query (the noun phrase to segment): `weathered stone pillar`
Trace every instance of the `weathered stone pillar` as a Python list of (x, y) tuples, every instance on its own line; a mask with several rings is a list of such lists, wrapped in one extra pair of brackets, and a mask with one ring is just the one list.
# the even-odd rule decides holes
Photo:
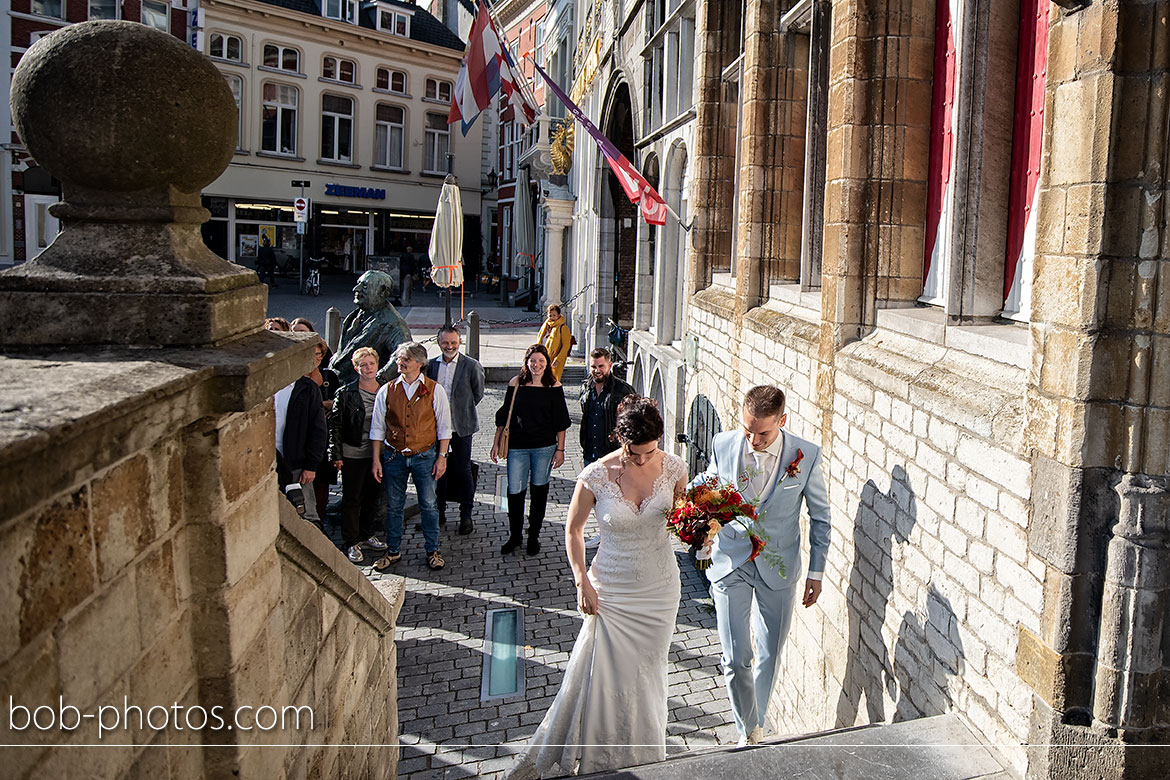
[(1048, 565), (1041, 636), (1021, 630), (1017, 667), (1037, 695), (1032, 727), (1029, 775), (1038, 778), (1088, 777), (1127, 778), (1158, 776), (1165, 773), (1165, 751), (1142, 746), (1170, 742), (1170, 713), (1164, 704), (1170, 666), (1165, 639), (1170, 541), (1167, 529), (1167, 475), (1170, 471), (1170, 364), (1159, 358), (1170, 349), (1170, 233), (1167, 229), (1167, 168), (1170, 158), (1165, 139), (1170, 103), (1166, 90), (1170, 33), (1167, 2), (1095, 3), (1075, 11), (1050, 5), (1046, 122), (1049, 126), (1041, 175), (1031, 331), (1034, 355), (1027, 400), (1029, 445), (1034, 448), (1034, 496), (1028, 546)]
[(713, 272), (730, 268), (732, 205), (734, 197), (736, 105), (725, 100), (726, 88), (722, 80), (723, 71), (739, 54), (740, 4), (715, 0), (698, 0), (696, 12), (696, 96), (695, 165), (690, 202), (696, 215), (691, 233), (692, 249), (689, 266), (687, 295), (708, 287)]
[(741, 145), (737, 271), (736, 278), (738, 317), (766, 299), (770, 281), (800, 279), (801, 230), (808, 85), (809, 45), (808, 37), (780, 29), (780, 19), (793, 2), (749, 4), (745, 20), (745, 35)]
[(833, 349), (864, 334), (873, 325), (878, 302), (915, 300), (921, 293), (929, 142), (934, 31), (934, 0), (850, 0), (834, 4), (829, 84), (827, 161), (822, 279), (822, 361), (831, 363)]
[[(262, 330), (268, 292), (252, 272), (215, 256), (202, 244), (200, 191), (228, 165), (236, 142), (236, 105), (219, 70), (183, 42), (141, 24), (118, 21), (69, 25), (29, 48), (13, 75), (12, 105), (17, 131), (38, 163), (63, 182), (64, 201), (52, 208), (64, 230), (35, 260), (0, 274), (0, 316), (9, 326), (0, 332), (0, 371), (7, 379), (0, 405), (0, 568), (7, 584), (0, 609), (0, 682), (23, 707), (62, 702), (93, 718), (98, 707), (116, 706), (128, 721), (102, 735), (91, 720), (76, 731), (5, 732), (5, 742), (23, 745), (12, 775), (51, 778), (79, 773), (105, 777), (250, 778), (340, 775), (337, 755), (311, 745), (394, 742), (393, 606), (280, 497), (274, 474), (273, 393), (309, 370), (314, 341)], [(235, 707), (282, 707), (305, 704), (314, 715), (267, 730), (257, 719), (233, 728)], [(368, 747), (354, 760), (376, 777), (393, 776), (397, 750), (370, 759)], [(346, 694), (372, 690), (378, 705), (362, 714)], [(211, 711), (227, 719), (217, 729)]]

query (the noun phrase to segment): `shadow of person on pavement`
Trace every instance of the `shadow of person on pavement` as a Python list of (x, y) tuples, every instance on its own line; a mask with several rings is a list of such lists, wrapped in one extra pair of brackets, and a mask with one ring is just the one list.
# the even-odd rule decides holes
[(868, 723), (885, 722), (884, 694), (886, 687), (894, 687), (894, 670), (881, 631), (887, 606), (894, 586), (893, 543), (907, 543), (917, 517), (916, 499), (907, 474), (903, 466), (894, 466), (889, 491), (883, 494), (871, 479), (864, 484), (853, 527), (854, 560), (846, 593), (849, 626), (848, 653), (842, 686), (837, 705), (836, 728), (854, 725), (864, 696)]

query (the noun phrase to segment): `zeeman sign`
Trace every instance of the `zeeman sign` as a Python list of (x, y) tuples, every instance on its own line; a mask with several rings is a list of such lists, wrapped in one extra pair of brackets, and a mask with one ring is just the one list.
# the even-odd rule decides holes
[(385, 189), (379, 189), (362, 187), (358, 187), (327, 183), (325, 186), (325, 196), (347, 197), (385, 200), (386, 193)]

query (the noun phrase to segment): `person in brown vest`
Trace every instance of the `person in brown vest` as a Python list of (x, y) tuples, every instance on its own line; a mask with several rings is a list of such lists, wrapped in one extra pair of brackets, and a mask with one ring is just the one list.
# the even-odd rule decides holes
[(404, 528), (404, 506), (408, 478), (413, 479), (420, 507), (427, 566), (434, 570), (443, 568), (445, 564), (439, 550), (439, 531), (436, 481), (445, 473), (452, 428), (448, 399), (443, 386), (421, 373), (427, 362), (426, 347), (412, 341), (399, 346), (395, 354), (399, 375), (397, 379), (381, 387), (376, 395), (369, 437), (373, 447), (372, 476), (385, 486), (387, 496), (386, 531), (387, 553), (373, 565), (378, 571), (384, 570), (401, 559), (400, 549)]

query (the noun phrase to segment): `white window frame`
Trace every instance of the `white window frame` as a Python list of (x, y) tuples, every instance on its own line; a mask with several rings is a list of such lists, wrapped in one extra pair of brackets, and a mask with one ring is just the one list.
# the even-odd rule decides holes
[(88, 0), (87, 7), (87, 20), (117, 20), (121, 19), (121, 4), (120, 0), (112, 0), (113, 8), (113, 16), (94, 16), (94, 6), (95, 0)]
[[(326, 80), (344, 84), (358, 84), (358, 67), (355, 61), (344, 58), (334, 55), (326, 55), (322, 61), (322, 78)], [(342, 77), (342, 64), (350, 65), (352, 73), (352, 78), (348, 80)], [(325, 74), (329, 62), (333, 63), (336, 75), (332, 77)]]
[[(261, 66), (273, 70), (288, 73), (301, 73), (300, 65), (301, 65), (302, 54), (300, 50), (295, 47), (273, 42), (265, 42), (261, 49)], [(296, 69), (291, 70), (284, 67), (285, 56), (286, 52), (293, 52), (296, 56)], [(265, 64), (267, 60), (267, 49), (270, 47), (276, 50), (278, 64), (274, 66)]]
[[(165, 0), (141, 0), (140, 21), (144, 24), (164, 32), (170, 33), (171, 29), (171, 8), (170, 3)], [(165, 28), (150, 23), (147, 19), (146, 15), (148, 6), (154, 6), (156, 10), (162, 10), (166, 23)]]
[[(261, 150), (268, 153), (290, 156), (297, 156), (297, 136), (299, 132), (299, 106), (300, 90), (293, 85), (284, 84), (277, 82), (267, 81), (262, 84)], [(274, 136), (277, 148), (269, 149), (264, 147), (264, 113), (271, 106), (277, 110), (276, 119), (276, 132)], [(283, 117), (284, 113), (291, 110), (293, 113), (291, 145), (281, 142), (289, 140), (282, 137), (280, 130), (284, 126)], [(279, 102), (279, 92), (283, 89), (292, 90), (295, 100), (293, 104)], [(270, 86), (275, 87), (278, 95), (277, 100), (269, 101), (264, 95), (264, 90)]]
[[(241, 36), (229, 33), (225, 33), (216, 31), (208, 34), (208, 56), (230, 62), (239, 63), (244, 63), (244, 42)], [(229, 42), (233, 39), (239, 42), (239, 57), (235, 58), (229, 56)], [(215, 54), (213, 48), (218, 37), (222, 43), (221, 54)]]
[[(375, 90), (398, 95), (407, 95), (408, 91), (409, 81), (408, 74), (404, 71), (387, 67), (380, 66), (376, 69), (375, 82)], [(402, 89), (396, 89), (393, 87), (395, 75), (401, 76), (402, 82)], [(386, 75), (386, 87), (380, 86), (381, 76), (384, 72)]]
[[(427, 77), (424, 86), (424, 99), (429, 101), (450, 104), (453, 92), (453, 85), (450, 81), (433, 77)], [(444, 87), (447, 93), (445, 98), (441, 95)]]
[[(323, 93), (321, 108), (321, 159), (332, 162), (347, 163), (353, 163), (355, 105), (353, 99), (345, 96), (328, 93)], [(344, 101), (349, 104), (350, 110), (348, 114), (325, 109), (325, 101), (331, 99)], [(327, 137), (326, 126), (332, 124), (333, 155), (327, 155), (325, 147)], [(343, 155), (341, 151), (341, 138), (348, 136), (348, 155)]]
[[(378, 167), (399, 170), (405, 169), (405, 137), (406, 117), (407, 113), (404, 107), (388, 103), (377, 103), (375, 109), (375, 140), (374, 165)], [(381, 119), (378, 114), (379, 109), (384, 107), (394, 109), (403, 113), (400, 123)], [(399, 132), (398, 145), (398, 155), (399, 161), (397, 165), (391, 163), (392, 137), (395, 128)]]
[(236, 149), (239, 151), (244, 151), (244, 140), (246, 136), (244, 131), (243, 92), (244, 88), (243, 79), (239, 76), (232, 74), (224, 74), (229, 87), (232, 91), (237, 106), (238, 124), (238, 129)]
[(321, 5), (321, 13), (324, 18), (355, 24), (357, 23), (357, 0), (322, 0)]
[[(427, 112), (424, 118), (423, 172), (435, 174), (447, 174), (446, 170), (440, 166), (445, 165), (450, 148), (450, 135), (449, 126), (445, 124), (446, 118), (436, 112)], [(443, 123), (445, 129), (431, 128), (429, 122), (432, 117), (438, 117)], [(428, 156), (433, 157), (434, 167), (428, 167)]]
[[(378, 30), (393, 35), (400, 37), (410, 38), (410, 31), (412, 14), (396, 8), (389, 8), (382, 6), (378, 6), (376, 17), (376, 26)], [(405, 32), (398, 32), (397, 27), (399, 22), (403, 22), (405, 26)], [(390, 25), (388, 28), (384, 23), (387, 16), (390, 20)]]
[[(55, 14), (49, 12), (44, 9), (44, 4), (53, 2), (54, 0), (31, 0), (30, 5), (30, 10), (31, 14), (52, 19), (65, 19), (66, 4), (67, 0), (56, 0), (58, 4), (58, 8)], [(38, 11), (38, 4), (42, 6)]]

